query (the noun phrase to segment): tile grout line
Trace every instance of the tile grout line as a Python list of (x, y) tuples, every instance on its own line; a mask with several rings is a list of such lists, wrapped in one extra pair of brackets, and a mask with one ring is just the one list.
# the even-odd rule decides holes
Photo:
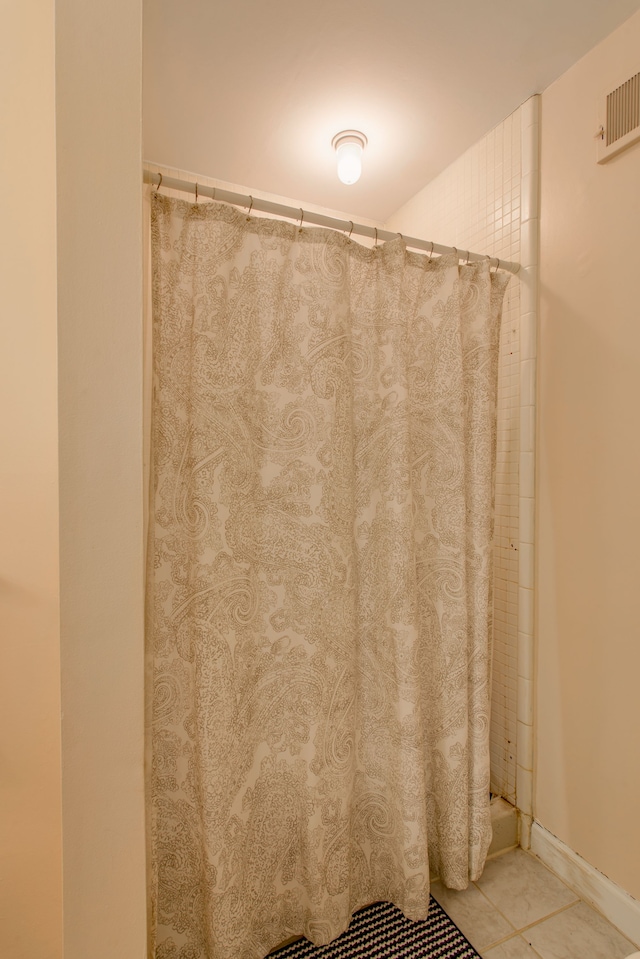
[[(562, 907), (549, 913), (535, 921), (518, 929), (514, 928), (514, 932), (510, 935), (495, 941), (487, 948), (491, 949), (501, 945), (517, 936), (522, 936), (533, 928), (562, 913), (572, 908), (581, 902), (579, 898), (573, 902), (569, 903)], [(493, 907), (505, 918), (506, 918), (497, 907)], [(534, 948), (530, 942), (526, 942), (532, 949)]]
[(573, 901), (565, 904), (557, 909), (553, 910), (541, 917), (537, 920), (519, 928), (515, 926), (500, 908), (484, 891), (475, 881), (471, 883), (482, 895), (492, 909), (508, 923), (514, 930), (512, 934), (496, 941), (486, 948), (492, 948), (540, 924), (548, 919), (552, 918), (562, 913), (583, 901), (571, 887), (570, 887), (551, 870), (542, 863), (540, 861), (538, 857), (526, 850), (522, 850), (531, 858), (538, 862), (574, 896)]
[(550, 913), (544, 917), (524, 927), (519, 931), (522, 933), (526, 932), (538, 925), (565, 912), (579, 904), (581, 901), (578, 897), (574, 902), (566, 904), (566, 905)]
[[(493, 944), (485, 951), (480, 954), (482, 959), (491, 959), (489, 953), (495, 948), (497, 948), (507, 943), (520, 936), (520, 933), (516, 932), (514, 935)], [(532, 952), (532, 959), (544, 959), (530, 943), (528, 945)]]
[[(631, 950), (634, 946), (633, 941), (629, 938), (595, 907), (587, 901), (571, 886), (533, 853), (526, 850), (521, 850), (525, 857), (536, 862), (570, 894), (571, 900), (545, 913), (538, 918), (519, 927), (508, 917), (502, 909), (479, 884), (483, 878), (470, 882), (469, 887), (475, 887), (476, 892), (481, 892), (481, 899), (477, 906), (480, 918), (489, 911), (497, 919), (502, 919), (510, 931), (490, 942), (474, 946), (482, 959), (492, 959), (492, 950), (499, 948), (520, 936), (530, 951), (531, 959), (545, 959), (531, 943), (528, 933), (545, 923), (573, 910), (583, 906), (602, 920), (613, 934), (617, 934), (623, 938)], [(470, 922), (469, 932), (465, 934), (468, 938), (473, 935)], [(477, 924), (474, 931), (478, 931), (479, 926)], [(565, 921), (571, 923), (571, 919)]]

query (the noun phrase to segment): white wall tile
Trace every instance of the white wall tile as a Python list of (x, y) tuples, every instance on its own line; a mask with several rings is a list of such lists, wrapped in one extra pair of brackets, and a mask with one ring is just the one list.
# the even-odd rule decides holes
[(517, 686), (517, 720), (527, 725), (533, 725), (533, 685), (532, 680), (518, 677)]
[(520, 449), (524, 452), (534, 452), (535, 438), (535, 410), (533, 406), (520, 406)]
[(520, 380), (521, 402), (522, 406), (530, 406), (535, 404), (536, 392), (536, 359), (528, 359), (522, 360), (520, 368)]
[(533, 566), (534, 552), (532, 543), (524, 543), (520, 542), (519, 549), (519, 578), (520, 586), (533, 589), (534, 583), (534, 564)]
[(517, 769), (516, 787), (518, 803), (518, 807), (526, 814), (532, 814), (533, 779), (533, 775), (531, 771), (524, 768), (518, 764)]
[(534, 494), (534, 454), (531, 452), (520, 452), (520, 494), (524, 497), (533, 498)]
[(517, 726), (517, 753), (519, 757), (521, 756), (526, 758), (527, 765), (518, 762), (518, 766), (522, 766), (523, 769), (528, 769), (533, 756), (533, 726), (518, 721)]
[[(510, 280), (504, 299), (500, 341), (494, 549), (493, 676), (492, 682), (491, 767), (492, 790), (515, 802), (516, 780), (516, 709), (518, 654), (518, 597), (519, 497), (521, 313), (521, 281), (515, 277)], [(420, 201), (425, 220), (424, 234), (439, 242), (506, 260), (520, 261), (521, 116), (518, 110), (450, 166), (422, 192)]]
[(519, 598), (519, 610), (518, 617), (519, 629), (521, 632), (533, 635), (534, 598), (532, 589), (520, 585), (518, 590)]
[(533, 635), (519, 631), (517, 640), (518, 660), (518, 677), (531, 680), (533, 679), (533, 666), (534, 658), (533, 654), (534, 646), (534, 640)]
[(523, 270), (536, 266), (538, 262), (539, 244), (539, 219), (529, 219), (527, 222), (522, 224), (521, 234), (520, 253), (519, 261)]
[(539, 210), (539, 174), (537, 168), (523, 175), (522, 180), (521, 213), (521, 221), (524, 223), (531, 219), (537, 219)]
[(519, 502), (520, 544), (525, 543), (534, 544), (535, 520), (535, 505), (533, 496), (521, 496)]
[(522, 174), (525, 176), (537, 172), (539, 168), (538, 126), (538, 125), (537, 124), (524, 124), (522, 128)]
[(519, 272), (519, 277), (521, 285), (520, 300), (521, 313), (524, 315), (537, 312), (538, 291), (537, 290), (537, 266), (529, 266)]

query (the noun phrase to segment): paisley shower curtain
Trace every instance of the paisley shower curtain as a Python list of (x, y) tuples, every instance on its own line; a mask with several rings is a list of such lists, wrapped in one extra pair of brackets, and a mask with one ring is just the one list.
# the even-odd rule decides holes
[(459, 266), (456, 257), (429, 258), (407, 251), (402, 237), (370, 250), (339, 233), (254, 217), (218, 202), (197, 205), (155, 194), (152, 198), (154, 352), (153, 473), (149, 548), (147, 638), (151, 759), (148, 778), (152, 953), (158, 959), (259, 959), (290, 936), (305, 935), (315, 944), (326, 943), (344, 931), (354, 910), (379, 899), (394, 902), (410, 919), (426, 917), (430, 869), (456, 890), (480, 875), (489, 844), (489, 633), (491, 602), (492, 491), (499, 319), (506, 277), (489, 271), (488, 262)]

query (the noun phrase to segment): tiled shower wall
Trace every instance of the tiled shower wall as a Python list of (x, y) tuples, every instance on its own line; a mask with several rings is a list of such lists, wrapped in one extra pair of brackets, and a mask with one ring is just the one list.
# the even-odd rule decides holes
[[(499, 362), (497, 464), (495, 511), (493, 651), (491, 743), (491, 790), (516, 804), (516, 735), (517, 709), (519, 492), (520, 358), (520, 284), (514, 277), (507, 288), (503, 312)], [(521, 163), (521, 107), (453, 163), (392, 219), (388, 228), (410, 233), (409, 221), (415, 235), (443, 244), (516, 262), (520, 261)]]

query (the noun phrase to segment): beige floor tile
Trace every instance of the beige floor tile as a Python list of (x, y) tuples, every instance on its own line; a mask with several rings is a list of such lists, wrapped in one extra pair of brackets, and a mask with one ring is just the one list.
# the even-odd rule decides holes
[(543, 959), (624, 959), (634, 952), (635, 947), (600, 915), (582, 901), (575, 905), (527, 930), (523, 935)]
[(578, 900), (577, 896), (532, 855), (520, 849), (516, 849), (498, 858), (488, 861), (483, 874), (477, 883), (478, 887), (517, 930), (521, 929)]
[(441, 882), (436, 882), (431, 885), (431, 892), (434, 897), (475, 948), (479, 951), (508, 936), (515, 931), (511, 925), (472, 883), (465, 891), (448, 890)]
[(521, 935), (517, 935), (503, 943), (488, 950), (482, 953), (483, 959), (540, 959), (539, 955), (527, 941)]

